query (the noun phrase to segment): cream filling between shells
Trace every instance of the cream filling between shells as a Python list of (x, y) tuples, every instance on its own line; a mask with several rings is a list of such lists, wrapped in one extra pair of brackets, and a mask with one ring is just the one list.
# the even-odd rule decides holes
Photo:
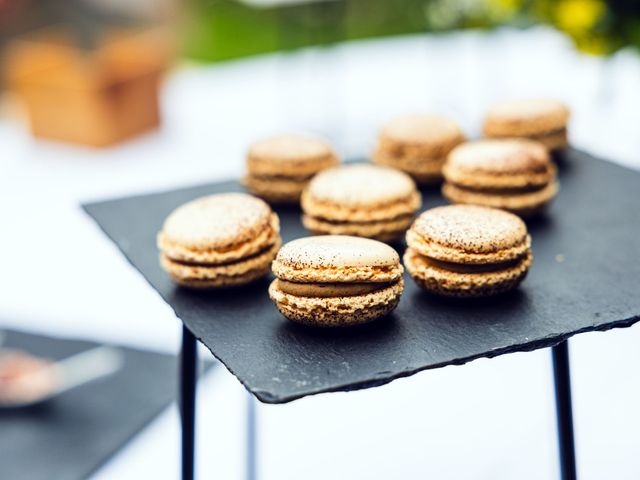
[(277, 285), (280, 290), (287, 294), (302, 297), (311, 297), (324, 298), (344, 296), (355, 296), (369, 294), (386, 288), (399, 281), (375, 283), (359, 282), (348, 283), (344, 282), (323, 283), (317, 282), (312, 283), (294, 282), (277, 278)]

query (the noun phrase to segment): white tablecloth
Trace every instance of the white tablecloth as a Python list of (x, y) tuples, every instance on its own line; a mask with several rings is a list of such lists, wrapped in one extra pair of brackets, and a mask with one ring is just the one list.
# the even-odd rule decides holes
[[(640, 167), (640, 59), (633, 52), (623, 52), (609, 60), (579, 56), (564, 37), (550, 30), (539, 28), (526, 31), (469, 32), (356, 42), (337, 47), (261, 57), (214, 66), (181, 68), (170, 74), (163, 92), (164, 127), (158, 132), (108, 150), (94, 150), (31, 140), (22, 126), (4, 118), (0, 123), (0, 217), (2, 221), (0, 249), (0, 325), (64, 336), (77, 336), (173, 352), (179, 347), (179, 324), (170, 310), (78, 207), (80, 201), (129, 194), (239, 176), (248, 143), (260, 136), (284, 130), (306, 130), (328, 136), (345, 156), (366, 154), (372, 146), (378, 127), (393, 114), (434, 111), (455, 115), (471, 136), (477, 136), (483, 111), (491, 101), (509, 97), (550, 96), (565, 99), (572, 107), (571, 139), (580, 148), (630, 166)], [(284, 406), (259, 406), (259, 470), (261, 479), (386, 479), (390, 478), (487, 479), (537, 479), (557, 476), (555, 430), (549, 351), (538, 351), (427, 372), (373, 390), (313, 397)], [(639, 479), (640, 385), (638, 381), (640, 326), (626, 330), (583, 335), (571, 341), (579, 474), (581, 479)], [(245, 392), (229, 373), (220, 368), (202, 383), (198, 399), (198, 478), (234, 479), (243, 477)], [(172, 406), (96, 474), (98, 479), (177, 478), (179, 465), (178, 411)]]

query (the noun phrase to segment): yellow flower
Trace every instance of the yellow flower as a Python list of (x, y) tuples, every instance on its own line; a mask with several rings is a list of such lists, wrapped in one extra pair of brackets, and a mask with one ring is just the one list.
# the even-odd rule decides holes
[(584, 32), (592, 29), (604, 14), (607, 8), (605, 2), (601, 0), (562, 0), (557, 3), (555, 15), (557, 26), (563, 30), (571, 33)]

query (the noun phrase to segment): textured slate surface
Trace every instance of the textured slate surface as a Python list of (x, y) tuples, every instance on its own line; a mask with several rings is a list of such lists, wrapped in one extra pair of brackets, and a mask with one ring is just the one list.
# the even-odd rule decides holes
[[(546, 216), (530, 222), (535, 260), (531, 273), (519, 290), (502, 297), (483, 301), (449, 301), (435, 298), (417, 289), (409, 278), (400, 305), (390, 317), (368, 326), (338, 331), (314, 330), (287, 322), (277, 311), (267, 296), (267, 280), (238, 290), (222, 292), (194, 292), (174, 287), (158, 265), (154, 237), (166, 215), (180, 204), (195, 197), (216, 192), (243, 190), (235, 181), (86, 205), (86, 210), (175, 311), (188, 327), (237, 378), (264, 403), (283, 403), (309, 394), (372, 387), (422, 370), (467, 362), (473, 359), (547, 347), (577, 333), (629, 326), (640, 319), (640, 173), (570, 150), (559, 160), (562, 186), (559, 196)], [(305, 235), (295, 208), (279, 209), (284, 241)], [(424, 192), (424, 209), (444, 202), (437, 190)]]
[[(175, 382), (176, 360), (174, 356), (125, 348), (121, 348), (124, 354), (124, 367), (113, 374), (64, 393), (46, 404), (26, 409), (0, 411), (0, 479), (41, 479), (72, 480), (85, 479), (176, 398), (177, 391)], [(97, 346), (94, 342), (53, 338), (13, 331), (8, 331), (3, 347), (21, 349), (36, 355), (54, 359), (61, 359)]]

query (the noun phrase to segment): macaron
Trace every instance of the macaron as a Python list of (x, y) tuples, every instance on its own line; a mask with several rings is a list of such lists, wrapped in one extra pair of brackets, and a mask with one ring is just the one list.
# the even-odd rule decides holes
[(167, 217), (157, 237), (161, 265), (174, 281), (183, 286), (195, 288), (218, 288), (247, 284), (267, 274), (271, 263), (281, 245), (278, 217), (264, 201), (245, 193), (224, 193), (198, 198), (179, 207)]
[(483, 128), (486, 137), (512, 137), (529, 138), (540, 142), (551, 151), (561, 149), (567, 146), (568, 142), (567, 133), (567, 125), (570, 115), (568, 107), (563, 102), (547, 99), (534, 99), (504, 102), (496, 104), (489, 109), (486, 115)]
[(397, 305), (404, 288), (403, 269), (396, 251), (384, 243), (370, 239), (348, 236), (330, 235), (301, 238), (287, 243), (280, 249), (272, 265), (273, 272), (277, 278), (270, 285), (269, 294), (280, 312), (287, 318), (295, 322), (313, 326), (330, 327), (349, 326), (373, 321), (390, 313)]
[(540, 142), (524, 139), (492, 139), (465, 143), (455, 148), (449, 155), (443, 169), (445, 181), (442, 188), (443, 195), (454, 203), (473, 204), (504, 209), (524, 217), (539, 213), (553, 198), (557, 193), (559, 188), (555, 167), (546, 148)]
[(525, 224), (518, 216), (502, 210), (473, 205), (451, 205), (427, 210), (418, 217), (406, 235), (408, 247), (403, 258), (405, 267), (418, 286), (434, 294), (451, 297), (484, 297), (503, 293), (516, 288), (525, 277), (533, 261), (530, 238)]
[(271, 203), (298, 203), (302, 191), (312, 177), (321, 170), (337, 165), (339, 161), (336, 154), (328, 143), (318, 138), (300, 135), (281, 135), (264, 139), (253, 144), (249, 149), (246, 162), (247, 170), (244, 183), (251, 192)]
[(421, 197), (413, 180), (406, 174), (396, 169), (368, 164), (354, 164), (327, 169), (314, 177), (302, 194), (301, 201), (303, 212), (302, 221), (305, 227), (315, 234), (326, 234), (349, 235), (372, 238), (383, 241), (393, 241), (402, 237), (412, 221), (421, 204)]
[(457, 123), (446, 117), (435, 115), (412, 115), (395, 118), (383, 127), (379, 135), (377, 146), (373, 154), (374, 163), (393, 167), (401, 170), (411, 175), (418, 184), (430, 184), (437, 183), (442, 179), (441, 170), (447, 155), (454, 147), (464, 141), (464, 135)]

